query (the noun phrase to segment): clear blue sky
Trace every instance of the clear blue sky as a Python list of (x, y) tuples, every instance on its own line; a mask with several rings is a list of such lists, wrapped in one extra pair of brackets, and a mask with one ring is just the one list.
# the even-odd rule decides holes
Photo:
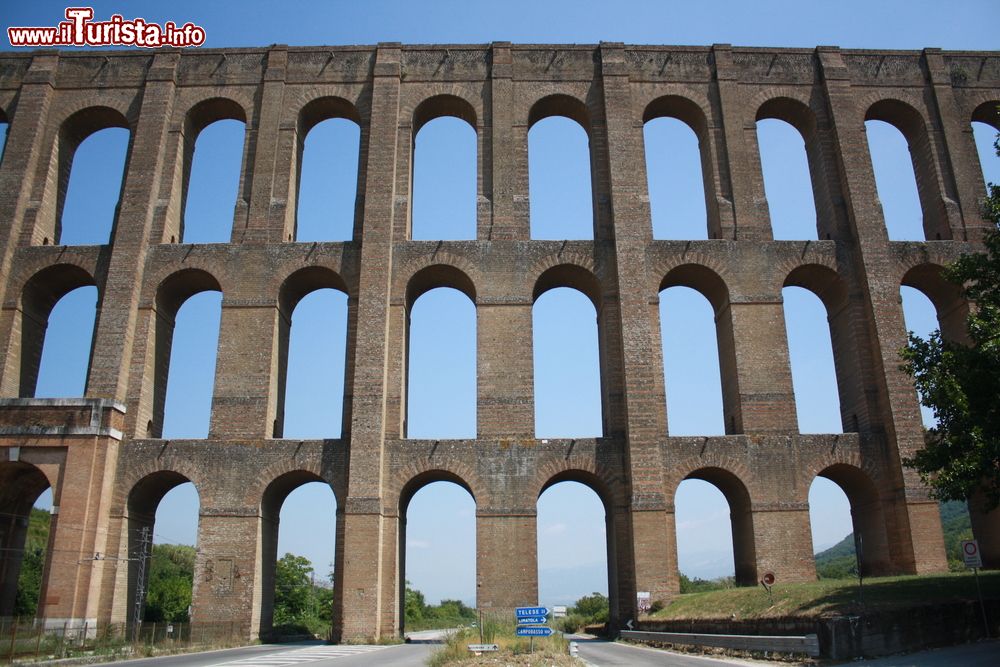
[[(479, 43), (493, 41), (594, 43), (603, 40), (631, 43), (813, 47), (995, 49), (1000, 6), (995, 2), (761, 2), (585, 2), (375, 2), (274, 3), (94, 2), (97, 19), (116, 13), (162, 23), (191, 21), (207, 29), (207, 46), (408, 43)], [(420, 298), (413, 312), (410, 436), (461, 437), (475, 435), (475, 309), (463, 294), (443, 289)], [(590, 302), (570, 290), (556, 290), (539, 300), (535, 314), (537, 435), (598, 435), (600, 407), (596, 370), (596, 319)], [(324, 290), (304, 300), (294, 314), (286, 437), (337, 437), (342, 391), (343, 356), (344, 300), (341, 294)], [(714, 326), (704, 298), (682, 287), (660, 295), (670, 433), (722, 433)], [(580, 485), (555, 486), (539, 500), (539, 560), (542, 603), (568, 602), (594, 590), (606, 592), (602, 507), (594, 494)], [(432, 601), (453, 596), (474, 603), (474, 502), (458, 486), (431, 485), (414, 498), (409, 521), (407, 575)], [(428, 124), (417, 138), (413, 230), (416, 238), (471, 238), (474, 234), (474, 132), (459, 120), (444, 119)], [(529, 139), (532, 233), (539, 238), (587, 237), (590, 223), (586, 138), (573, 122), (553, 118), (535, 126)], [(358, 131), (344, 120), (320, 124), (306, 140), (298, 238), (349, 239)], [(694, 133), (675, 120), (650, 123), (645, 130), (654, 232), (658, 238), (705, 238), (705, 213)], [(165, 437), (199, 437), (206, 432), (213, 371), (219, 295), (203, 294), (188, 301), (178, 318)], [(801, 431), (836, 432), (841, 429), (831, 359), (816, 342), (830, 339), (821, 304), (808, 292), (788, 288), (784, 296)], [(211, 126), (199, 141), (192, 180), (185, 241), (227, 241), (244, 128), (232, 121)], [(70, 185), (63, 243), (95, 243), (107, 238), (126, 138), (123, 131), (107, 131), (80, 146)], [(763, 122), (758, 129), (775, 238), (815, 238), (815, 218), (799, 135), (779, 122)], [(676, 499), (680, 566), (692, 576), (713, 577), (733, 572), (728, 507), (712, 485), (691, 480), (682, 484)], [(79, 331), (96, 298), (85, 290), (67, 297), (52, 315), (38, 396), (80, 395), (88, 342), (59, 332), (64, 320), (70, 335)], [(904, 239), (919, 233), (919, 209), (905, 145), (896, 131), (874, 124), (868, 129), (891, 238)], [(310, 485), (292, 494), (283, 509), (280, 550), (307, 555), (322, 574), (333, 559), (333, 497), (322, 485)], [(851, 530), (846, 499), (836, 486), (820, 478), (810, 493), (816, 549), (832, 545)], [(157, 541), (195, 542), (197, 495), (182, 487), (168, 495), (158, 512)], [(3, 25), (54, 25), (62, 16), (64, 3), (21, 2), (5, 7)], [(903, 290), (908, 327), (922, 333), (935, 327), (933, 310), (921, 294)], [(976, 128), (991, 180), (1000, 182), (1000, 168), (988, 149), (992, 133)], [(448, 372), (426, 372), (442, 359), (448, 360)], [(316, 516), (326, 516), (327, 531), (315, 530)]]

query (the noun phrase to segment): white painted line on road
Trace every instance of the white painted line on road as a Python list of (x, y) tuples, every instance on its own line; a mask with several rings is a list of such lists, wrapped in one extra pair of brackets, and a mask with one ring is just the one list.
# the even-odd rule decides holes
[(387, 648), (387, 645), (333, 645), (309, 647), (262, 656), (255, 656), (215, 664), (209, 667), (218, 667), (222, 665), (229, 667), (281, 667), (360, 654)]

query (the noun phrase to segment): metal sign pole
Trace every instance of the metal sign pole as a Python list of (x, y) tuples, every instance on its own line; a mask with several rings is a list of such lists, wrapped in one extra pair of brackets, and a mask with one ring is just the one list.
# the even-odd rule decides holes
[(978, 568), (973, 568), (976, 586), (984, 624), (985, 635), (988, 640), (990, 637), (990, 629), (985, 606), (978, 576)]

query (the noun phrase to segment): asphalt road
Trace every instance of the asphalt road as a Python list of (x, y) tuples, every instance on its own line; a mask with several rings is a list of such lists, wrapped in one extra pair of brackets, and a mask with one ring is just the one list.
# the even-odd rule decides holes
[(310, 667), (366, 667), (372, 665), (384, 665), (388, 667), (422, 667), (440, 642), (443, 634), (439, 631), (408, 633), (412, 643), (385, 646), (343, 645), (326, 645), (320, 642), (308, 642), (279, 645), (262, 645), (195, 653), (130, 660), (126, 663), (105, 663), (96, 667), (166, 667)]
[(611, 642), (599, 639), (586, 639), (569, 636), (570, 641), (577, 642), (579, 657), (594, 667), (712, 667), (718, 667), (738, 665), (744, 667), (749, 663), (741, 661), (731, 661), (676, 653), (632, 645)]
[[(787, 665), (791, 663), (769, 663), (761, 661), (746, 661), (735, 659), (719, 659), (696, 656), (593, 639), (570, 637), (571, 641), (576, 641), (579, 649), (579, 656), (593, 667), (615, 667), (619, 666), (638, 667), (721, 667), (726, 665), (747, 667), (751, 665)], [(844, 662), (852, 667), (993, 667), (1000, 664), (1000, 641), (995, 640), (947, 648), (930, 650), (912, 654), (871, 660)]]
[[(372, 665), (391, 667), (422, 667), (441, 639), (442, 631), (410, 633), (411, 643), (387, 646), (325, 645), (317, 642), (281, 645), (262, 645), (197, 653), (131, 660), (125, 663), (106, 663), (97, 667), (291, 667), (366, 667)], [(593, 667), (715, 667), (778, 664), (790, 664), (713, 658), (677, 653), (596, 639), (587, 639), (570, 636), (570, 640), (577, 643), (580, 658)], [(1000, 663), (1000, 641), (991, 641), (880, 659), (845, 663), (852, 666), (877, 667), (993, 667)]]

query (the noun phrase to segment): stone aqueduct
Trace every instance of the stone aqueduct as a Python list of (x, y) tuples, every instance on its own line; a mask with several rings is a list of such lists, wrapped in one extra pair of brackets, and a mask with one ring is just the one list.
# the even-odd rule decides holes
[[(997, 53), (712, 47), (510, 45), (485, 45), (270, 48), (143, 52), (6, 53), (0, 56), (0, 110), (10, 127), (0, 175), (2, 401), (0, 405), (0, 507), (2, 522), (0, 616), (10, 613), (25, 528), (18, 519), (49, 486), (57, 507), (39, 613), (49, 624), (126, 622), (136, 587), (136, 567), (126, 560), (163, 495), (179, 482), (194, 481), (201, 499), (192, 622), (235, 618), (250, 637), (270, 627), (278, 510), (287, 493), (308, 480), (329, 482), (337, 499), (335, 634), (348, 640), (400, 631), (402, 540), (408, 499), (426, 483), (451, 479), (468, 489), (476, 500), (477, 603), (500, 610), (537, 599), (535, 500), (557, 481), (580, 480), (599, 493), (607, 514), (610, 589), (616, 623), (634, 616), (637, 590), (665, 599), (678, 591), (673, 498), (682, 479), (702, 478), (721, 488), (731, 506), (737, 579), (752, 583), (767, 569), (786, 582), (814, 578), (806, 494), (816, 474), (835, 480), (848, 494), (868, 573), (940, 571), (947, 568), (937, 505), (902, 460), (922, 439), (917, 397), (895, 354), (906, 340), (898, 287), (917, 286), (935, 302), (945, 335), (961, 337), (967, 304), (939, 276), (940, 267), (977, 246), (987, 226), (979, 212), (984, 186), (969, 123), (975, 119), (999, 129), (1000, 57)], [(478, 436), (473, 440), (414, 441), (404, 435), (408, 308), (421, 293), (443, 285), (465, 291), (477, 308)], [(533, 438), (532, 303), (546, 290), (564, 285), (584, 291), (598, 311), (604, 437), (545, 441)], [(290, 311), (305, 294), (327, 286), (348, 294), (348, 350), (342, 439), (294, 441), (280, 438)], [(657, 305), (661, 288), (693, 286), (715, 309), (727, 435), (673, 438), (667, 425)], [(478, 165), (476, 241), (410, 241), (410, 175), (415, 132), (442, 114), (463, 118), (476, 129)], [(529, 239), (527, 133), (533, 123), (553, 114), (579, 121), (589, 136), (594, 218), (594, 240), (558, 242)], [(354, 239), (343, 243), (295, 243), (297, 165), (306, 131), (329, 116), (353, 119), (362, 128)], [(224, 293), (210, 434), (204, 441), (160, 438), (173, 318), (184, 299), (207, 288)], [(700, 140), (710, 241), (653, 241), (645, 171), (642, 124), (664, 115), (689, 124)], [(813, 290), (828, 308), (844, 433), (798, 434), (780, 291), (791, 284)], [(178, 244), (194, 139), (205, 125), (227, 117), (246, 122), (243, 164), (230, 244)], [(73, 151), (88, 134), (111, 125), (130, 130), (129, 154), (115, 226), (106, 246), (56, 246)], [(789, 121), (805, 139), (817, 214), (818, 241), (772, 241), (754, 124), (765, 117)], [(33, 399), (47, 317), (60, 296), (81, 285), (97, 285), (100, 301), (85, 399)], [(877, 196), (863, 122), (887, 120), (908, 138), (918, 185), (927, 242), (889, 242)], [(973, 509), (974, 526), (988, 562), (1000, 564), (1000, 519)]]

